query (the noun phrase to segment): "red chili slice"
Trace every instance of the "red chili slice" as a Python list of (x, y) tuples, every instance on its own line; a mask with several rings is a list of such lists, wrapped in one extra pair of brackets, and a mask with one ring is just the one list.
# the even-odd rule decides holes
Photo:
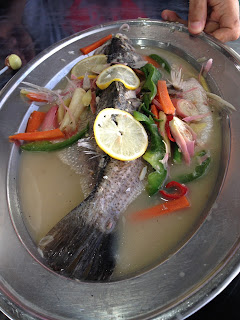
[(170, 193), (165, 190), (160, 190), (160, 193), (165, 197), (171, 199), (177, 199), (181, 197), (187, 193), (188, 189), (186, 186), (175, 181), (171, 181), (164, 187), (167, 189), (168, 189), (172, 188), (176, 190), (176, 192)]
[(173, 115), (167, 115), (167, 120), (165, 125), (165, 129), (168, 137), (170, 141), (171, 140), (173, 142), (175, 142), (175, 139), (172, 137), (169, 125), (169, 122), (173, 119)]

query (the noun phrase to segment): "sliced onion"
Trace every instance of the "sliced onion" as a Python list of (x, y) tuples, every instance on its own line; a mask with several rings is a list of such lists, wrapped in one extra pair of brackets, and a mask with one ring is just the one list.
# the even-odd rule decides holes
[(147, 172), (147, 166), (145, 166), (141, 171), (140, 176), (139, 174), (139, 179), (140, 181), (144, 180), (145, 177)]
[(212, 112), (208, 112), (208, 113), (198, 115), (190, 116), (183, 118), (182, 120), (186, 122), (198, 121), (212, 114), (210, 113)]
[(58, 106), (56, 105), (54, 106), (52, 106), (48, 112), (47, 112), (45, 117), (41, 126), (41, 130), (44, 131), (53, 130), (51, 129), (56, 129), (58, 126), (57, 118), (57, 114)]
[(181, 117), (186, 117), (199, 115), (198, 109), (196, 107), (193, 103), (185, 99), (172, 99), (172, 101), (176, 109), (176, 113)]
[(153, 102), (153, 103), (159, 110), (163, 111), (163, 109), (160, 103), (157, 99), (154, 98), (152, 102)]
[(170, 125), (171, 132), (177, 144), (181, 150), (186, 163), (190, 165), (191, 158), (194, 154), (194, 151), (196, 136), (195, 132), (184, 122), (177, 117), (175, 115), (172, 120), (169, 123), (169, 127)]
[(85, 91), (89, 90), (91, 88), (91, 84), (90, 80), (88, 76), (88, 73), (85, 73), (83, 81), (83, 86), (82, 86)]

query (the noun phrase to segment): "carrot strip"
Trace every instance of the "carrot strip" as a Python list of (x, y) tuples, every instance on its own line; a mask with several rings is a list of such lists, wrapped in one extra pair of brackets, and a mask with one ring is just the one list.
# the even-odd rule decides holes
[(174, 114), (175, 112), (175, 108), (171, 100), (168, 92), (167, 87), (166, 81), (162, 80), (158, 80), (157, 87), (158, 94), (159, 98), (159, 101), (162, 106), (163, 110), (166, 114)]
[(40, 131), (32, 132), (20, 133), (10, 136), (9, 135), (9, 140), (12, 141), (18, 140), (31, 141), (51, 140), (62, 138), (66, 137), (65, 136), (63, 132), (58, 128), (56, 129), (55, 129), (47, 131)]
[(138, 69), (133, 69), (135, 73), (139, 74), (141, 76), (145, 76), (144, 72), (142, 70)]
[[(159, 113), (156, 106), (153, 104), (151, 106), (151, 111), (154, 115), (156, 119), (159, 119)], [(155, 121), (156, 125), (159, 126), (159, 122)]]
[(45, 117), (45, 113), (43, 112), (37, 111), (33, 111), (30, 116), (28, 122), (26, 130), (26, 132), (33, 132), (38, 130), (43, 121)]
[(48, 100), (47, 99), (43, 97), (43, 95), (36, 93), (31, 92), (27, 94), (26, 93), (26, 97), (31, 100), (33, 101), (40, 102), (48, 102)]
[(133, 221), (142, 221), (156, 217), (164, 214), (168, 214), (175, 211), (191, 206), (186, 196), (182, 196), (181, 198), (173, 200), (168, 201), (160, 204), (153, 207), (136, 212), (131, 215), (130, 218)]
[(145, 56), (144, 54), (143, 59), (154, 66), (154, 67), (159, 68), (160, 68), (160, 66), (155, 60), (148, 56)]
[(104, 44), (104, 43), (112, 38), (112, 35), (110, 34), (107, 36), (106, 36), (99, 40), (93, 43), (92, 44), (87, 46), (80, 49), (81, 50), (83, 54), (87, 54), (92, 51)]

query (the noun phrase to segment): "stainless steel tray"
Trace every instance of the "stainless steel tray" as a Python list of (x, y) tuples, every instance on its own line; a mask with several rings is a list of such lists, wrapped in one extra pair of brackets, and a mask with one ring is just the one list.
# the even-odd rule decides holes
[(197, 37), (190, 36), (186, 28), (178, 24), (170, 24), (158, 21), (138, 19), (140, 20), (122, 21), (96, 27), (74, 35), (52, 46), (43, 52), (23, 69), (5, 86), (0, 95), (0, 178), (0, 308), (12, 319), (130, 319), (148, 319), (152, 318), (167, 319), (181, 319), (196, 311), (223, 290), (238, 273), (240, 269), (240, 227), (239, 210), (240, 204), (239, 191), (240, 187), (238, 166), (240, 157), (239, 141), (240, 137), (240, 117), (238, 111), (233, 114), (230, 121), (228, 117), (222, 123), (223, 133), (221, 165), (217, 183), (202, 216), (206, 218), (200, 221), (196, 231), (183, 247), (165, 261), (153, 269), (138, 276), (121, 281), (105, 283), (90, 283), (71, 280), (58, 275), (43, 266), (37, 250), (28, 233), (24, 224), (19, 206), (17, 182), (19, 157), (19, 150), (8, 142), (8, 136), (25, 125), (31, 111), (20, 98), (18, 87), (23, 80), (52, 88), (66, 75), (79, 58), (79, 48), (91, 43), (108, 34), (118, 32), (120, 26), (127, 22), (131, 27), (128, 35), (134, 43), (143, 46), (156, 46), (175, 52), (200, 69), (197, 59), (204, 57), (213, 58), (214, 62), (208, 78), (212, 90), (234, 105), (239, 111), (240, 105), (240, 60), (238, 55), (228, 48), (212, 38), (203, 34)]

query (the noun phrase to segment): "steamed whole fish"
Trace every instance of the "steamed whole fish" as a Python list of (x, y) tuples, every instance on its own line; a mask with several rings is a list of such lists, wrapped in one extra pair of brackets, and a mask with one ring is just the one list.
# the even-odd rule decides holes
[[(90, 138), (81, 145), (70, 147), (60, 155), (61, 159), (79, 173), (93, 172), (90, 180), (84, 183), (89, 190), (85, 190), (86, 199), (68, 214), (49, 231), (47, 235), (39, 241), (39, 250), (46, 259), (48, 265), (54, 270), (64, 275), (78, 279), (95, 280), (107, 280), (111, 275), (115, 267), (114, 246), (115, 228), (120, 215), (127, 207), (141, 192), (144, 188), (144, 182), (139, 179), (141, 173), (145, 165), (141, 158), (128, 162), (115, 160), (109, 157), (98, 148), (93, 137), (93, 123), (96, 116), (90, 115)], [(131, 113), (139, 107), (139, 101), (119, 82), (113, 82), (109, 87), (101, 92), (100, 99), (97, 105), (97, 113), (108, 107), (125, 110)], [(137, 54), (126, 37), (117, 35), (105, 48), (110, 61), (120, 61), (130, 65), (134, 62), (142, 60), (141, 56)], [(78, 162), (75, 157), (77, 153)]]

